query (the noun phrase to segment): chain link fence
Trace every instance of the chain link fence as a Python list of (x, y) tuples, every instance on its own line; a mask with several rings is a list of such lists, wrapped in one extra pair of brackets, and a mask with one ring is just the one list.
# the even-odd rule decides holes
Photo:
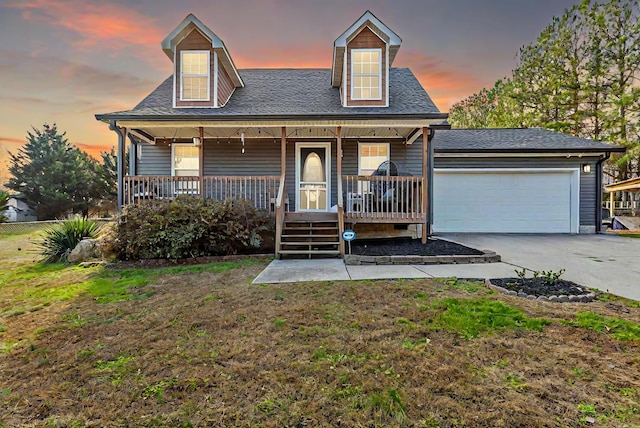
[[(64, 220), (51, 220), (47, 221), (23, 222), (0, 223), (0, 234), (21, 234), (28, 233), (40, 230), (55, 224), (64, 222)], [(114, 220), (102, 219), (93, 219), (98, 225), (102, 226), (109, 223)]]

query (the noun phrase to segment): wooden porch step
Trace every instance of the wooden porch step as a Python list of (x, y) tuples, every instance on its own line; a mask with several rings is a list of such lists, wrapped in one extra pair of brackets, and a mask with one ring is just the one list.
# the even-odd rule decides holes
[(334, 237), (338, 239), (339, 235), (336, 231), (336, 233), (314, 234), (282, 234), (281, 237), (284, 238), (302, 238), (319, 237), (323, 238)]
[(337, 213), (325, 212), (286, 212), (285, 215), (285, 222), (290, 221), (302, 221), (307, 222), (311, 221), (315, 222), (324, 221), (338, 221)]
[(339, 250), (281, 250), (279, 254), (286, 255), (329, 255), (336, 256), (340, 255)]
[(281, 242), (282, 247), (283, 246), (314, 246), (335, 245), (339, 245), (339, 241), (317, 241), (313, 240), (315, 241), (308, 241), (304, 242), (296, 241), (291, 241)]

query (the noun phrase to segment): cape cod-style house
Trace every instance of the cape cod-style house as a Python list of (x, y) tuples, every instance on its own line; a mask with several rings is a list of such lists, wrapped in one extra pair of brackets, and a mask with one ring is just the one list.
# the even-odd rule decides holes
[[(212, 199), (245, 198), (276, 215), (276, 254), (344, 255), (344, 242), (338, 237), (345, 228), (355, 229), (359, 234), (372, 236), (411, 234), (425, 241), (431, 232), (505, 232), (596, 233), (600, 224), (602, 162), (621, 148), (539, 129), (451, 130), (446, 122), (447, 113), (440, 112), (410, 69), (392, 67), (402, 39), (368, 10), (333, 42), (333, 66), (325, 69), (238, 69), (223, 41), (194, 15), (188, 15), (160, 44), (174, 67), (174, 73), (132, 110), (95, 115), (118, 134), (118, 207), (152, 198), (172, 198), (183, 193)], [(129, 144), (129, 168), (125, 172), (125, 144)]]

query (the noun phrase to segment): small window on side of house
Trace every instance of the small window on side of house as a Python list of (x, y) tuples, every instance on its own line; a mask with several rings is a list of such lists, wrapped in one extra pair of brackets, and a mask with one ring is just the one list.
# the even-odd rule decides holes
[(210, 101), (210, 51), (181, 51), (180, 73), (181, 85), (181, 90), (180, 97), (181, 101)]
[(353, 49), (351, 52), (351, 100), (382, 100), (382, 49)]

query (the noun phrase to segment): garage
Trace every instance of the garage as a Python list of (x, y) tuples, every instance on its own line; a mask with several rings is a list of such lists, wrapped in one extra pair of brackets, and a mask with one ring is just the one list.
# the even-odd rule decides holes
[(579, 215), (580, 174), (578, 169), (567, 168), (509, 169), (434, 169), (433, 216), (433, 232), (523, 233), (578, 233)]

